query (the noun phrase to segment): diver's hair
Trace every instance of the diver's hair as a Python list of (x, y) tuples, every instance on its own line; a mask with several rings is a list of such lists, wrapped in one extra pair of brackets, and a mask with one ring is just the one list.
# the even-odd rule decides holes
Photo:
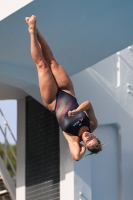
[(95, 149), (91, 149), (87, 148), (91, 153), (87, 154), (86, 156), (99, 153), (101, 150), (102, 152), (102, 147), (104, 144), (103, 145), (97, 137), (98, 144)]

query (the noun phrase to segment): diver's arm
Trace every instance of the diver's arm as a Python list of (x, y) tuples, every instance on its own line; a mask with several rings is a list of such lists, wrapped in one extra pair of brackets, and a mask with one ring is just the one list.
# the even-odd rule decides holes
[(81, 159), (84, 155), (86, 150), (86, 147), (82, 144), (80, 144), (80, 140), (79, 137), (70, 135), (69, 133), (63, 132), (64, 135), (68, 143), (71, 155), (73, 159), (77, 161)]
[(69, 142), (69, 146), (72, 157), (75, 161), (79, 161), (84, 155), (86, 150), (86, 147), (85, 146), (81, 144), (76, 144), (74, 147), (74, 143), (72, 147), (71, 148), (71, 144)]
[(91, 109), (92, 105), (91, 105), (90, 101), (86, 101), (82, 103), (81, 103), (76, 110), (79, 112), (86, 111), (90, 109)]
[(84, 102), (78, 106), (78, 108), (72, 111), (69, 111), (68, 114), (69, 117), (72, 117), (77, 114), (83, 111), (86, 111), (86, 113), (89, 119), (93, 122), (93, 124), (95, 129), (98, 125), (98, 122), (96, 118), (92, 104), (88, 101), (86, 101)]
[(86, 149), (86, 147), (82, 144), (80, 144), (80, 151), (79, 156), (79, 160), (84, 156)]
[(93, 130), (97, 128), (98, 124), (97, 118), (96, 118), (94, 110), (92, 105), (89, 101), (90, 106), (89, 104), (89, 109), (86, 110), (86, 113), (88, 117), (93, 125)]
[(86, 101), (84, 102), (77, 107), (77, 109), (73, 110), (68, 112), (68, 116), (70, 116), (70, 117), (75, 115), (80, 112), (89, 110), (91, 107), (91, 103), (88, 101)]

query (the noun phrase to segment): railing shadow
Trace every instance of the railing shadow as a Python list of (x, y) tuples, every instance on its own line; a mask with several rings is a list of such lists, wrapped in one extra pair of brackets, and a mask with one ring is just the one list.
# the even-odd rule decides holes
[(133, 74), (133, 66), (131, 66), (120, 54), (120, 59), (126, 64), (126, 68), (127, 66), (128, 68)]

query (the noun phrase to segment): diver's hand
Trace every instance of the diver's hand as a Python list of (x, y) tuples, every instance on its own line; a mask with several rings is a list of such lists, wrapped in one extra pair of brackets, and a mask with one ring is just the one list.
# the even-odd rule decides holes
[(73, 111), (69, 111), (68, 114), (69, 117), (72, 117), (79, 113), (79, 111), (77, 110), (71, 110)]

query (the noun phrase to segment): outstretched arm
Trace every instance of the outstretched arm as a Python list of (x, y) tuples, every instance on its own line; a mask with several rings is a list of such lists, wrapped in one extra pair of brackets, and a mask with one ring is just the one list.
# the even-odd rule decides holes
[(88, 101), (86, 101), (84, 102), (78, 106), (78, 108), (72, 111), (69, 111), (68, 114), (69, 117), (72, 117), (78, 113), (83, 112), (81, 111), (86, 111), (86, 113), (89, 118), (92, 122), (94, 126), (94, 128), (96, 128), (98, 124), (98, 122), (96, 118), (92, 104)]

